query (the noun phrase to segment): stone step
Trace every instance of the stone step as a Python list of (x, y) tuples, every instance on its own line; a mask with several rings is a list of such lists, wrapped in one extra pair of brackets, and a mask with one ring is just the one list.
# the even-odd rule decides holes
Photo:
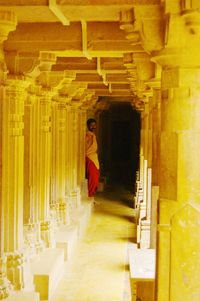
[(64, 269), (64, 250), (54, 248), (56, 249), (46, 249), (31, 265), (31, 269), (34, 276), (34, 283), (36, 292), (39, 292), (40, 296), (40, 300), (51, 300), (51, 299), (58, 284), (58, 283), (63, 275)]

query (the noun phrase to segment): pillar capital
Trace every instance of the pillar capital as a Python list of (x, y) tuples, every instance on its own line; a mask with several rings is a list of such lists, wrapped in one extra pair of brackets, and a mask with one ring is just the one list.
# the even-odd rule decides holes
[(131, 41), (133, 45), (141, 44), (142, 48), (149, 53), (150, 52), (162, 49), (164, 42), (164, 38), (163, 13), (162, 9), (160, 5), (154, 5), (151, 9), (151, 16), (149, 13), (149, 9), (145, 6), (138, 6), (135, 8), (130, 10), (122, 11), (120, 15), (120, 19), (121, 23), (120, 28), (128, 33), (126, 38)]
[(38, 85), (36, 85), (30, 82), (30, 84), (27, 89), (27, 92), (31, 95), (39, 95), (40, 93), (41, 87)]
[(60, 93), (56, 94), (53, 98), (53, 100), (57, 103), (61, 105), (69, 105), (71, 102), (71, 97), (70, 97), (67, 95)]
[(126, 38), (130, 41), (132, 45), (136, 45), (141, 44), (140, 34), (139, 31), (139, 27), (135, 17), (134, 9), (129, 9), (131, 10), (126, 10), (121, 12), (120, 15), (120, 20), (121, 24), (120, 25), (120, 29), (124, 30), (127, 33)]
[(139, 112), (143, 112), (144, 110), (144, 101), (143, 99), (138, 97), (139, 96), (137, 96), (133, 98), (133, 100), (131, 104), (133, 108), (137, 110)]
[[(50, 51), (41, 51), (38, 58), (33, 58), (31, 57), (32, 64), (29, 68), (29, 70), (24, 69), (24, 73), (28, 76), (32, 78), (36, 78), (38, 76), (42, 73), (41, 78), (41, 82), (42, 80), (45, 85), (49, 84), (49, 77), (47, 76), (51, 70), (53, 64), (55, 64), (57, 59), (56, 54)], [(22, 67), (23, 69), (23, 64)]]
[(30, 85), (31, 84), (29, 80), (28, 80), (23, 76), (12, 75), (12, 76), (9, 75), (5, 82), (5, 86), (7, 91), (19, 91), (19, 92), (28, 88)]
[(169, 14), (166, 16), (165, 39), (165, 45), (162, 50), (153, 53), (152, 61), (158, 64), (164, 68), (185, 67), (185, 68), (192, 67), (198, 67), (200, 64), (199, 52), (200, 42), (199, 35), (200, 37), (200, 15), (199, 11), (194, 9), (188, 10), (183, 10), (178, 14)]
[(154, 77), (155, 71), (155, 65), (151, 60), (151, 56), (145, 52), (143, 51), (137, 53), (133, 53), (125, 54), (124, 57), (124, 64), (125, 66), (128, 70), (130, 75), (133, 79), (137, 76), (139, 79), (140, 80), (147, 80), (153, 77)]

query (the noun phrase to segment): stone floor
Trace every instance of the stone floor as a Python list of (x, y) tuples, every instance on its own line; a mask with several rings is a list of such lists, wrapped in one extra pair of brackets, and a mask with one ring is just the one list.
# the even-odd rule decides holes
[(95, 198), (94, 211), (87, 231), (85, 236), (79, 244), (75, 255), (70, 265), (66, 264), (65, 274), (58, 287), (53, 301), (131, 301), (129, 281), (129, 275), (127, 257), (127, 250), (130, 243), (133, 239), (135, 235), (134, 214), (130, 199), (131, 195), (120, 189), (115, 190), (99, 194)]

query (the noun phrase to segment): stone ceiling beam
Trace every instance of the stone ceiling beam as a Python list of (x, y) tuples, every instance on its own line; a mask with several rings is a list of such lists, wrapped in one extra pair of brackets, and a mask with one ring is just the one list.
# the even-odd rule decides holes
[(58, 22), (59, 19), (62, 24), (67, 24), (68, 21), (72, 22), (77, 21), (83, 20), (88, 21), (119, 21), (119, 14), (121, 10), (133, 8), (135, 6), (139, 6), (160, 5), (160, 0), (106, 0), (90, 1), (86, 0), (80, 1), (48, 0), (1, 0), (0, 5), (9, 7), (16, 12), (17, 18), (20, 23), (29, 22)]
[[(130, 88), (130, 85), (128, 84), (113, 84), (112, 82), (111, 87), (111, 89), (114, 90), (126, 90)], [(100, 89), (105, 89), (105, 85), (102, 83), (96, 84), (98, 83), (92, 84), (94, 83), (89, 83), (88, 85), (88, 89), (95, 89), (93, 90)]]
[[(97, 74), (89, 74), (85, 73), (87, 74), (77, 74), (76, 77), (76, 81), (79, 82), (97, 83), (101, 83), (102, 81), (102, 77)], [(112, 83), (110, 82), (121, 83), (129, 83), (128, 79), (127, 78), (126, 74), (107, 74), (106, 77), (106, 81)]]
[(126, 90), (112, 91), (110, 94), (109, 90), (105, 90), (107, 89), (103, 90), (96, 90), (95, 93), (96, 96), (131, 96), (132, 94), (133, 93), (129, 90)]
[[(5, 51), (30, 52), (34, 50), (35, 52), (44, 51), (55, 51), (57, 56), (83, 56), (84, 54), (82, 50), (82, 31), (81, 22), (75, 22), (70, 24), (70, 26), (63, 26), (59, 23), (40, 23), (28, 24), (30, 23), (19, 24), (15, 32), (9, 34), (8, 40), (4, 43)], [(123, 56), (123, 53), (131, 52), (138, 49), (126, 40), (125, 33), (119, 29), (119, 22), (87, 22), (87, 54), (93, 57), (100, 56), (112, 57), (119, 56)]]

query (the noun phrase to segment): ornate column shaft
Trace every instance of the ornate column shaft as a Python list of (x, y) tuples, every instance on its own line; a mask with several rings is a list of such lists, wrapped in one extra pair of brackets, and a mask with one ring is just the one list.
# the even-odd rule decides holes
[(70, 168), (71, 187), (71, 191), (69, 191), (70, 203), (71, 208), (78, 207), (80, 204), (80, 187), (77, 186), (78, 175), (78, 134), (79, 136), (78, 129), (78, 117), (79, 119), (77, 106), (74, 103), (71, 108), (69, 121), (70, 119), (71, 124), (69, 127), (71, 132), (70, 143), (70, 163), (71, 161)]
[(25, 144), (24, 148), (25, 152), (24, 161), (24, 237), (26, 246), (30, 255), (34, 255), (44, 248), (44, 242), (42, 242), (41, 237), (40, 224), (38, 210), (39, 210), (38, 201), (39, 201), (38, 194), (38, 173), (41, 171), (35, 166), (38, 166), (39, 154), (38, 148), (39, 146), (39, 119), (38, 98), (40, 94), (40, 87), (36, 85), (30, 85), (28, 89), (28, 94), (25, 103), (25, 112), (24, 121), (25, 125), (24, 134)]
[(3, 47), (3, 43), (7, 38), (9, 32), (15, 30), (17, 22), (16, 17), (14, 13), (10, 11), (1, 9), (0, 14), (0, 82), (1, 86), (0, 89), (0, 301), (8, 296), (11, 289), (10, 283), (7, 278), (6, 271), (6, 257), (4, 253), (5, 249), (5, 232), (4, 234), (5, 228), (5, 221), (4, 208), (3, 208), (5, 200), (3, 196), (4, 196), (4, 190), (3, 186), (5, 183), (5, 179), (3, 184), (4, 165), (3, 162), (3, 143), (5, 139), (4, 129), (5, 127), (4, 123), (3, 116), (5, 101), (5, 86), (4, 86), (7, 75)]
[(52, 243), (51, 231), (50, 214), (50, 188), (51, 166), (51, 99), (52, 95), (50, 90), (43, 88), (38, 98), (37, 103), (37, 118), (38, 116), (37, 125), (37, 135), (38, 139), (37, 148), (37, 168), (38, 172), (37, 177), (38, 206), (38, 218), (41, 224), (41, 236), (43, 241), (44, 239), (46, 246), (50, 246)]
[(79, 121), (78, 140), (78, 185), (81, 186), (82, 182), (85, 178), (85, 144), (86, 126), (86, 111), (84, 110), (79, 110)]
[(72, 137), (73, 137), (72, 144), (72, 160), (73, 178), (73, 190), (76, 190), (77, 186), (77, 169), (78, 163), (77, 165), (78, 157), (77, 155), (78, 151), (78, 116), (78, 112), (77, 108), (73, 106), (72, 109), (71, 113), (72, 115), (72, 132), (73, 130)]
[(70, 113), (71, 107), (72, 106), (68, 105), (66, 107), (66, 146), (65, 163), (65, 180), (66, 178), (65, 185), (65, 191), (68, 196), (71, 189), (70, 169), (70, 165), (71, 163), (70, 158), (71, 148), (71, 144), (70, 140), (71, 136), (71, 131), (70, 124), (71, 126), (70, 117)]
[(3, 102), (3, 147), (2, 158), (4, 163), (2, 185), (4, 208), (4, 216), (9, 216), (14, 218), (5, 219), (4, 222), (5, 243), (4, 250), (7, 252), (12, 252), (22, 248), (23, 242), (23, 178), (24, 174), (23, 172), (24, 140), (23, 133), (24, 123), (23, 119), (24, 113), (24, 102), (25, 98), (24, 89), (27, 83), (23, 80), (8, 80), (5, 90), (5, 96)]
[(5, 94), (3, 100), (3, 136), (2, 141), (3, 145), (2, 150), (2, 159), (3, 163), (2, 175), (3, 211), (4, 221), (3, 225), (4, 231), (4, 250), (7, 254), (8, 261), (7, 262), (7, 272), (9, 280), (13, 283), (15, 289), (20, 289), (24, 287), (23, 268), (24, 259), (22, 254), (23, 244), (23, 200), (24, 196), (23, 192), (24, 184), (24, 164), (23, 160), (24, 156), (24, 138), (23, 134), (24, 126), (24, 101), (26, 97), (25, 88), (28, 86), (26, 81), (18, 79), (11, 79), (6, 81)]
[(80, 152), (79, 161), (79, 181), (81, 189), (81, 195), (85, 197), (87, 197), (87, 182), (85, 176), (85, 146), (86, 128), (86, 109), (81, 109), (80, 114), (80, 135), (79, 133), (80, 140)]
[(36, 94), (35, 87), (30, 86), (28, 90), (28, 94), (25, 103), (24, 126), (25, 124), (24, 133), (24, 138), (25, 142), (24, 151), (25, 154), (24, 159), (24, 224), (33, 223), (37, 222), (37, 205), (36, 201), (37, 195), (34, 189), (34, 185), (33, 181), (35, 169), (34, 151), (35, 143), (35, 138), (34, 132), (36, 125), (35, 107), (36, 105)]
[(160, 88), (156, 88), (158, 89), (153, 89), (152, 108), (152, 194), (151, 215), (151, 245), (150, 243), (151, 248), (156, 248), (157, 232), (157, 211), (159, 192), (159, 186), (160, 154), (160, 143), (161, 121), (160, 123), (161, 115), (161, 109), (160, 111), (161, 105), (161, 93)]
[(56, 98), (52, 107), (52, 185), (52, 197), (51, 204), (57, 207), (58, 215), (58, 224), (64, 224), (69, 223), (69, 217), (67, 214), (66, 191), (66, 154), (68, 145), (66, 141), (67, 139), (67, 130), (66, 126), (67, 116), (67, 109), (66, 104), (69, 98), (62, 96), (58, 95)]
[(67, 136), (67, 145), (66, 162), (66, 180), (67, 194), (69, 195), (71, 190), (73, 189), (73, 182), (72, 161), (72, 157), (73, 147), (72, 149), (73, 144), (72, 135), (73, 135), (72, 128), (72, 120), (71, 105), (67, 107), (67, 118), (66, 122)]

